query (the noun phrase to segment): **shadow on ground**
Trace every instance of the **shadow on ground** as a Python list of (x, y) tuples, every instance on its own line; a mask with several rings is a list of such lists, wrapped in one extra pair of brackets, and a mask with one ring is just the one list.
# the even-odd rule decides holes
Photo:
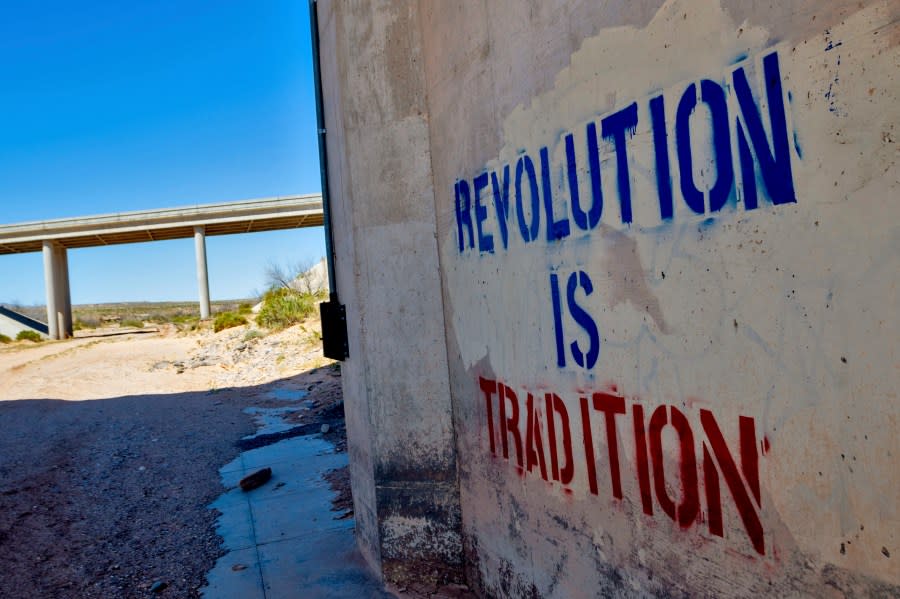
[[(169, 394), (150, 394), (89, 401), (30, 400), (0, 401), (0, 596), (8, 598), (59, 597), (101, 598), (153, 596), (198, 597), (206, 576), (225, 551), (215, 531), (217, 512), (207, 508), (224, 492), (218, 469), (239, 457), (240, 452), (317, 431), (313, 419), (329, 423), (328, 441), (340, 445), (344, 433), (338, 368), (326, 367), (258, 386)], [(278, 394), (305, 391), (304, 402), (309, 422), (298, 416), (300, 426), (265, 437), (251, 437), (256, 428), (244, 409), (284, 406)]]

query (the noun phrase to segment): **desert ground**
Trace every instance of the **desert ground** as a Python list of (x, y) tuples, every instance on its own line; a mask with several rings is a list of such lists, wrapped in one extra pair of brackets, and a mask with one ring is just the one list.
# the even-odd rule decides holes
[[(153, 325), (136, 331), (117, 327), (79, 331), (75, 339), (59, 342), (0, 344), (0, 598), (62, 597), (99, 598), (152, 596), (164, 582), (166, 597), (199, 597), (204, 577), (224, 550), (214, 528), (216, 512), (206, 507), (223, 491), (217, 469), (242, 451), (241, 438), (255, 430), (251, 418), (242, 411), (249, 406), (277, 405), (270, 392), (275, 388), (304, 390), (312, 411), (330, 419), (333, 442), (343, 446), (343, 427), (333, 419), (342, 414), (338, 366), (322, 357), (317, 323), (314, 319), (275, 333), (255, 332), (252, 324), (215, 333), (206, 327), (186, 332), (173, 325)], [(336, 475), (334, 485), (343, 488), (342, 509), (349, 507), (348, 484)]]

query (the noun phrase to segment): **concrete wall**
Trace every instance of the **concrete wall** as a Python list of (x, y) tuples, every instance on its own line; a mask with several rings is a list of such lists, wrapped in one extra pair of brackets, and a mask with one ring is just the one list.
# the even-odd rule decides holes
[[(467, 578), (483, 595), (557, 597), (672, 595), (896, 595), (900, 590), (900, 504), (898, 368), (898, 157), (900, 5), (895, 2), (580, 1), (450, 0), (438, 2), (324, 3), (332, 54), (323, 66), (332, 121), (342, 125), (330, 142), (336, 206), (339, 286), (351, 325), (351, 358), (343, 371), (361, 536), (383, 553), (394, 545), (390, 534), (367, 536), (379, 520), (377, 462), (406, 440), (428, 435), (442, 484), (457, 467)], [(402, 431), (380, 412), (399, 408), (413, 416)], [(430, 480), (431, 462), (409, 459), (405, 466)]]
[(10, 309), (4, 306), (0, 306), (0, 334), (4, 335), (14, 340), (18, 334), (23, 331), (30, 331), (38, 333), (42, 338), (47, 338), (47, 326), (31, 318)]
[(332, 217), (336, 240), (337, 288), (347, 308), (349, 356), (342, 366), (352, 480), (359, 543), (373, 568), (391, 580), (404, 579), (408, 567), (427, 579), (450, 581), (462, 579), (460, 515), (436, 237), (425, 89), (416, 3), (391, 2), (319, 2), (319, 13), (330, 183), (335, 198)]
[(14, 340), (18, 334), (22, 331), (31, 329), (17, 321), (10, 318), (3, 314), (0, 314), (0, 334), (4, 335)]

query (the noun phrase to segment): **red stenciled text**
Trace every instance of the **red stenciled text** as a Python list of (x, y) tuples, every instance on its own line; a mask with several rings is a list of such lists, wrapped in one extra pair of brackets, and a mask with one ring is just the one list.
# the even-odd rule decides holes
[[(651, 409), (634, 400), (618, 395), (615, 390), (581, 393), (575, 410), (570, 408), (557, 393), (520, 391), (503, 382), (479, 377), (479, 385), (486, 410), (488, 444), (492, 454), (510, 461), (519, 471), (568, 488), (577, 475), (586, 477), (589, 493), (598, 497), (601, 493), (598, 477), (599, 468), (608, 467), (611, 497), (623, 500), (623, 477), (634, 476), (644, 514), (653, 516), (657, 508), (684, 529), (705, 520), (711, 535), (724, 536), (722, 500), (723, 488), (727, 488), (750, 543), (758, 554), (766, 555), (761, 513), (761, 497), (759, 471), (759, 455), (768, 450), (768, 441), (758, 442), (754, 418), (739, 416), (738, 440), (729, 444), (712, 412), (706, 409), (699, 409), (699, 430), (695, 431), (685, 413), (675, 405), (661, 405)], [(674, 438), (678, 467), (674, 472), (664, 470), (664, 436), (667, 450)], [(620, 456), (620, 443), (625, 435), (633, 435), (634, 456)], [(573, 447), (573, 429), (580, 430), (583, 447)], [(605, 457), (599, 450), (606, 441)], [(625, 470), (633, 462), (633, 473)]]

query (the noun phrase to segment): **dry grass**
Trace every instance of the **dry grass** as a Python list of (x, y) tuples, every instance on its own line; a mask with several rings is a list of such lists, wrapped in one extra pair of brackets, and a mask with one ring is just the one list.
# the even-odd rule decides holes
[[(141, 328), (144, 323), (163, 324), (169, 323), (178, 325), (182, 329), (196, 329), (200, 323), (198, 302), (125, 302), (121, 303), (89, 304), (73, 306), (73, 329), (78, 330), (92, 329), (114, 325)], [(225, 312), (238, 312), (242, 314), (248, 313), (253, 300), (248, 299), (211, 301), (211, 310), (213, 315)], [(14, 309), (41, 322), (46, 319), (46, 309), (42, 306), (15, 306)]]

